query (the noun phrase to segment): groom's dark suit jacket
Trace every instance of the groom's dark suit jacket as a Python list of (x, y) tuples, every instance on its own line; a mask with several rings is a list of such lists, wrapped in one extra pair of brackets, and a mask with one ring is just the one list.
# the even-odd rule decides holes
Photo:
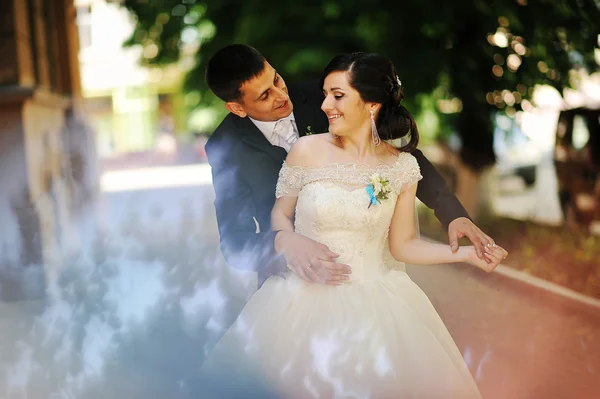
[[(275, 199), (275, 189), (279, 172), (288, 153), (282, 148), (271, 144), (249, 118), (242, 118), (230, 113), (211, 136), (206, 145), (206, 151), (212, 170), (213, 183), (216, 196), (215, 205), (220, 236), (221, 250), (229, 265), (240, 269), (257, 271), (259, 286), (270, 276), (286, 270), (285, 260), (273, 250), (274, 234), (271, 230), (270, 215)], [(417, 195), (420, 200), (435, 211), (435, 215), (445, 226), (458, 217), (468, 217), (467, 213), (441, 176), (418, 149), (412, 153), (418, 161), (423, 178), (418, 187)], [(328, 119), (320, 108), (322, 100), (321, 90), (315, 82), (289, 86), (289, 94), (294, 107), (294, 116), (300, 136), (304, 136), (310, 126), (311, 132), (328, 132)]]

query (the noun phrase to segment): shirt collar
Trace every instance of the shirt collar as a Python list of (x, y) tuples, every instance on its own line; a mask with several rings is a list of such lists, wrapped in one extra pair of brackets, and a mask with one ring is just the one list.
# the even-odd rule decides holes
[[(249, 118), (255, 125), (263, 134), (268, 140), (273, 136), (275, 126), (278, 121), (262, 121), (256, 120), (250, 117)], [(293, 112), (286, 117), (279, 120), (288, 120), (295, 121), (294, 114)]]

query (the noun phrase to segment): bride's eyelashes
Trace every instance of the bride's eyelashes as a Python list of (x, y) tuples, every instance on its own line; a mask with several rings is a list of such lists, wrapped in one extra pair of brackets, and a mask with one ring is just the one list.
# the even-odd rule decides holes
[[(345, 95), (343, 94), (335, 94), (334, 97), (336, 100), (340, 99)], [(327, 96), (327, 93), (323, 92), (322, 95), (324, 100)]]

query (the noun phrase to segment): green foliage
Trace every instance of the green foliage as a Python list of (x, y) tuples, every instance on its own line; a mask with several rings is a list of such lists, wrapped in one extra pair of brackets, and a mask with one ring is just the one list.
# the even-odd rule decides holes
[[(443, 101), (435, 110), (440, 114), (458, 114), (448, 120), (463, 139), (463, 158), (475, 169), (493, 163), (491, 112), (498, 109), (519, 110), (521, 102), (530, 97), (532, 87), (537, 84), (549, 84), (560, 90), (569, 85), (569, 69), (584, 67), (594, 71), (597, 67), (594, 57), (600, 31), (600, 12), (596, 0), (476, 0), (465, 2), (450, 2), (442, 0), (389, 2), (381, 0), (316, 1), (230, 0), (125, 0), (124, 4), (137, 18), (136, 30), (126, 45), (156, 45), (159, 51), (145, 62), (159, 65), (176, 61), (182, 52), (181, 35), (186, 27), (195, 27), (198, 31), (197, 65), (188, 75), (186, 89), (207, 92), (203, 77), (206, 60), (218, 49), (230, 43), (248, 43), (259, 49), (287, 80), (296, 80), (318, 77), (326, 63), (337, 53), (353, 51), (379, 52), (388, 56), (395, 62), (406, 88), (407, 99), (415, 113), (421, 112), (418, 96), (433, 95), (434, 102)], [(201, 105), (214, 104), (214, 97), (203, 94)], [(451, 107), (444, 110), (443, 103)]]

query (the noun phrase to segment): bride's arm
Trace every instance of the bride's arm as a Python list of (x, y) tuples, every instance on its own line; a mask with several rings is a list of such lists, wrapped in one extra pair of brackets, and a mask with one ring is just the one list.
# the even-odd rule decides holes
[[(275, 231), (286, 232), (294, 232), (294, 223), (295, 211), (300, 187), (293, 187), (291, 193), (284, 189), (283, 195), (276, 195), (276, 200), (271, 213), (271, 229)], [(305, 162), (310, 158), (307, 144), (305, 138), (300, 138), (291, 148), (286, 158), (284, 169), (288, 170), (296, 166), (304, 166)], [(276, 186), (289, 186), (291, 180), (296, 182), (300, 179), (289, 179), (281, 173)], [(276, 250), (279, 244), (276, 236)], [(277, 236), (283, 236), (284, 234), (278, 233)]]
[(281, 231), (294, 232), (294, 219), (295, 209), (297, 201), (297, 197), (284, 197), (277, 198), (271, 213), (271, 226), (273, 231)]
[(417, 188), (417, 183), (413, 185), (401, 193), (398, 199), (390, 227), (389, 238), (390, 251), (393, 257), (399, 261), (417, 265), (427, 265), (447, 263), (468, 262), (490, 273), (505, 256), (506, 251), (500, 247), (486, 248), (488, 262), (479, 259), (473, 246), (461, 246), (456, 253), (452, 252), (449, 245), (430, 243), (417, 237), (415, 225), (415, 200)]

